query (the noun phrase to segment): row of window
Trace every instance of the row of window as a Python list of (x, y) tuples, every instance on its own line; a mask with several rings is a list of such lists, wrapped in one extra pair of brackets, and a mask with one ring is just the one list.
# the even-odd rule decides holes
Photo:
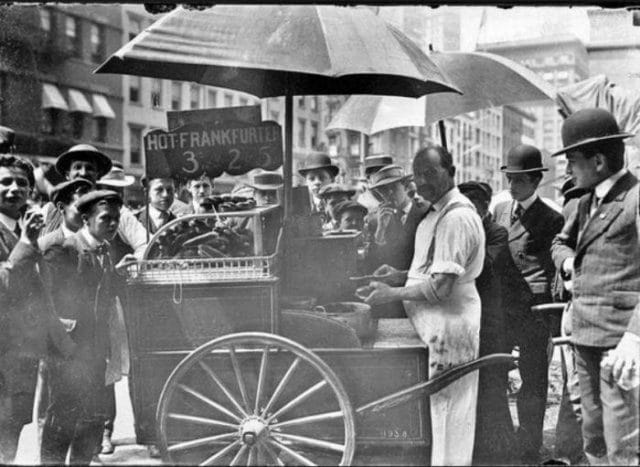
[(55, 15), (51, 9), (45, 7), (39, 9), (40, 17), (40, 25), (47, 42), (52, 43), (58, 35), (57, 30), (64, 30), (64, 39), (63, 46), (64, 50), (72, 56), (80, 59), (84, 58), (83, 53), (83, 48), (84, 28), (88, 26), (89, 56), (90, 60), (94, 63), (101, 63), (105, 58), (105, 26), (97, 23), (91, 22), (87, 25), (78, 17), (67, 14)]
[(83, 140), (90, 139), (95, 142), (107, 143), (107, 131), (108, 123), (106, 118), (102, 117), (88, 116), (80, 112), (66, 112), (62, 110), (54, 108), (44, 108), (42, 112), (40, 129), (43, 134), (54, 136), (63, 136), (70, 137), (76, 140)]
[[(301, 148), (307, 148), (307, 120), (302, 118), (298, 119), (297, 145)], [(318, 123), (312, 120), (310, 123), (311, 130), (310, 147), (312, 149), (316, 149), (319, 143), (319, 134)]]

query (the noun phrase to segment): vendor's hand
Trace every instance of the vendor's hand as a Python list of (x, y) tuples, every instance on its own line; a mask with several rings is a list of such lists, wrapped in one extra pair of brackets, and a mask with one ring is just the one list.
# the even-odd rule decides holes
[(41, 231), (44, 226), (44, 219), (42, 214), (38, 211), (29, 211), (25, 216), (22, 225), (21, 240), (34, 245), (37, 245), (37, 240)]
[(573, 274), (574, 270), (574, 257), (568, 257), (562, 264), (562, 271), (564, 275), (564, 277), (569, 278), (571, 278)]
[(380, 280), (391, 286), (399, 286), (403, 285), (406, 280), (406, 271), (400, 271), (393, 267), (385, 264), (375, 270), (373, 274), (374, 276), (378, 276)]
[(373, 290), (368, 295), (364, 300), (365, 303), (369, 305), (380, 305), (398, 300), (395, 295), (394, 288), (382, 282), (373, 281), (369, 284), (369, 288)]
[(129, 266), (136, 263), (138, 261), (136, 257), (132, 254), (125, 254), (115, 267), (116, 270), (123, 270), (127, 268)]
[(616, 347), (608, 353), (608, 354), (601, 362), (601, 368), (606, 372), (610, 372), (611, 380), (615, 382), (628, 382), (632, 381), (633, 377), (637, 378), (637, 374), (640, 370), (640, 336), (626, 331), (622, 338)]

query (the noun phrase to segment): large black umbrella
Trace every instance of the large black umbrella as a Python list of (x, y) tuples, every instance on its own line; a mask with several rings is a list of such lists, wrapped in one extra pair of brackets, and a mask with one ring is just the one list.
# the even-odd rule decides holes
[(304, 94), (380, 94), (413, 97), (439, 92), (460, 92), (427, 56), (404, 34), (375, 15), (368, 8), (304, 5), (237, 6), (217, 6), (201, 11), (178, 9), (162, 18), (115, 53), (95, 71), (99, 73), (118, 73), (190, 81), (248, 92), (259, 97), (285, 96), (285, 154), (283, 168), (285, 187), (285, 212), (289, 211), (289, 195), (292, 179), (292, 96)]

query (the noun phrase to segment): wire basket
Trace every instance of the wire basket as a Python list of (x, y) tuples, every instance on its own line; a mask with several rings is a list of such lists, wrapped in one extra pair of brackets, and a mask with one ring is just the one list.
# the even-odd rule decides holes
[(247, 280), (256, 281), (272, 279), (275, 274), (275, 255), (267, 256), (244, 257), (238, 258), (210, 258), (146, 260), (130, 265), (127, 269), (129, 283), (161, 284), (195, 284)]

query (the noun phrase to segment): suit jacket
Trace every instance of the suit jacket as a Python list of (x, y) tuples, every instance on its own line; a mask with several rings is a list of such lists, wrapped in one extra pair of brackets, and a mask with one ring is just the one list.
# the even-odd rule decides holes
[(43, 253), (43, 274), (46, 286), (58, 315), (62, 318), (72, 320), (76, 323), (70, 335), (77, 345), (76, 356), (90, 360), (104, 361), (109, 351), (109, 329), (108, 322), (115, 305), (116, 291), (122, 288), (119, 277), (111, 271), (105, 272), (92, 248), (88, 243), (82, 232), (77, 232), (60, 244), (52, 244)]
[[(136, 216), (145, 228), (147, 228), (147, 211), (146, 207), (142, 208), (142, 209), (135, 213)], [(149, 223), (149, 232), (154, 235), (158, 229), (155, 227), (154, 223), (150, 218)], [(177, 218), (177, 217), (170, 209), (169, 216), (166, 222), (169, 222)]]
[(636, 223), (638, 214), (639, 194), (638, 179), (628, 172), (616, 182), (593, 215), (589, 215), (593, 195), (589, 193), (580, 197), (576, 215), (571, 217), (553, 243), (552, 255), (556, 265), (559, 269), (567, 258), (574, 257), (574, 266), (572, 298), (572, 340), (579, 345), (603, 347), (614, 347), (627, 330), (640, 335), (640, 323), (639, 312), (636, 308), (640, 286), (640, 249), (638, 245), (638, 228)]
[(510, 251), (515, 264), (530, 287), (538, 302), (551, 301), (552, 297), (551, 291), (555, 273), (555, 268), (550, 251), (553, 239), (561, 230), (564, 223), (563, 216), (547, 205), (538, 197), (533, 203), (522, 215), (520, 219), (511, 226), (511, 214), (514, 201), (509, 201), (498, 204), (495, 209), (495, 216), (496, 222), (508, 230)]
[(2, 387), (0, 393), (7, 394), (22, 392), (32, 394), (35, 390), (38, 358), (45, 356), (51, 351), (67, 356), (73, 352), (74, 346), (53, 311), (43, 291), (43, 286), (35, 265), (39, 257), (39, 251), (31, 245), (21, 242), (4, 224), (0, 223), (0, 376)]

